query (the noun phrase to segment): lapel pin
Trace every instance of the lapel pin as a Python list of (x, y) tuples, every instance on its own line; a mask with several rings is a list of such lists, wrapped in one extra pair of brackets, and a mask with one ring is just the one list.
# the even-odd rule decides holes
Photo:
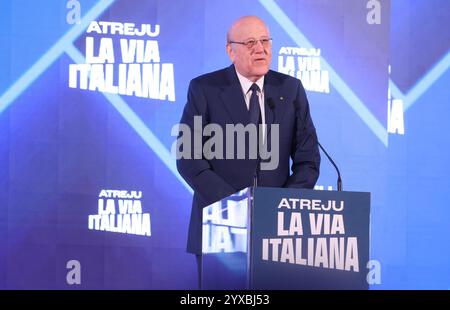
[(283, 100), (284, 98), (285, 97), (280, 97), (280, 100)]

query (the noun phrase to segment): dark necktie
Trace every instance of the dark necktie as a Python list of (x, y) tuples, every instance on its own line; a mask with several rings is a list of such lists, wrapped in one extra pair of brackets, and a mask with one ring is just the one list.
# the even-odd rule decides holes
[(261, 116), (259, 102), (258, 95), (258, 91), (260, 90), (257, 84), (253, 83), (250, 89), (252, 92), (250, 99), (249, 108), (250, 119), (250, 123), (254, 123), (257, 127), (261, 122)]
[[(255, 83), (254, 82), (250, 88), (252, 92), (249, 105), (250, 123), (257, 125), (256, 126), (256, 130), (257, 134), (256, 138), (257, 156), (259, 158), (258, 152), (259, 148), (259, 124), (262, 123), (259, 102), (258, 95), (258, 91), (260, 90), (257, 84)], [(258, 186), (259, 172), (260, 167), (259, 166), (259, 160), (258, 158), (255, 174), (253, 180), (253, 186), (256, 187)]]

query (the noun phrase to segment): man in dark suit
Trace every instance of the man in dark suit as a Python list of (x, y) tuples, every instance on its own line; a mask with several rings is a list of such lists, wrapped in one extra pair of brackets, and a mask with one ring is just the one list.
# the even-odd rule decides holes
[[(178, 172), (194, 190), (194, 194), (190, 222), (187, 251), (196, 254), (198, 263), (201, 264), (202, 208), (242, 189), (253, 185), (256, 175), (258, 186), (281, 187), (313, 188), (319, 175), (320, 158), (316, 133), (310, 114), (309, 106), (305, 91), (300, 81), (290, 76), (269, 70), (271, 59), (271, 40), (269, 31), (262, 20), (254, 16), (247, 16), (239, 19), (231, 26), (227, 34), (226, 50), (233, 64), (227, 68), (200, 76), (192, 80), (189, 87), (187, 102), (180, 123), (190, 128), (193, 135), (202, 134), (194, 124), (194, 117), (201, 121), (201, 131), (207, 124), (216, 124), (225, 131), (227, 124), (241, 124), (245, 126), (249, 124), (263, 125), (260, 134), (270, 150), (277, 153), (277, 166), (264, 170), (259, 167), (265, 160), (250, 158), (241, 159), (233, 158), (205, 158), (202, 147), (211, 137), (202, 135), (200, 148), (194, 149), (186, 157), (177, 159)], [(292, 158), (292, 175), (289, 171), (289, 162)], [(222, 137), (224, 141), (230, 137)], [(276, 130), (272, 130), (276, 124)]]

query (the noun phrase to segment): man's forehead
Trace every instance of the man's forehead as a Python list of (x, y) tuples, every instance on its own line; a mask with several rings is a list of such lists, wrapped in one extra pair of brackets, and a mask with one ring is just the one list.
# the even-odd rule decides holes
[(245, 37), (255, 37), (266, 36), (269, 34), (266, 26), (263, 21), (257, 18), (253, 18), (249, 17), (251, 18), (246, 18), (236, 21), (232, 27), (232, 33), (234, 36)]

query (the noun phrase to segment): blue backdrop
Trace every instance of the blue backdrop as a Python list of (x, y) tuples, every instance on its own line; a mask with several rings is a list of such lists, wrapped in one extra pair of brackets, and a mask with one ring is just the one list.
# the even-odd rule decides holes
[[(306, 87), (319, 138), (341, 168), (345, 190), (372, 192), (371, 259), (379, 261), (381, 268), (381, 284), (372, 285), (372, 289), (450, 289), (450, 212), (446, 204), (450, 183), (449, 147), (450, 77), (450, 3), (445, 0), (392, 1), (336, 0), (315, 1), (299, 0), (194, 1), (56, 0), (36, 1), (17, 0), (0, 2), (0, 194), (0, 289), (52, 288), (73, 289), (105, 288), (178, 289), (196, 288), (196, 260), (184, 252), (192, 191), (177, 173), (170, 151), (175, 138), (171, 134), (172, 127), (179, 121), (186, 99), (187, 86), (192, 77), (230, 65), (225, 50), (225, 33), (231, 22), (241, 15), (257, 15), (266, 21), (273, 38), (273, 69), (300, 77)], [(95, 226), (108, 203), (118, 205), (135, 193), (132, 201), (142, 227), (126, 234)], [(142, 96), (138, 83), (144, 67), (136, 58), (128, 65), (123, 57), (132, 40), (151, 40), (154, 48), (148, 55), (154, 81), (149, 96)], [(121, 68), (125, 68), (129, 94), (107, 92), (98, 85), (82, 87), (82, 70), (114, 76), (112, 85), (120, 83)], [(140, 31), (142, 24), (149, 25), (150, 35), (122, 34), (93, 21), (119, 23), (124, 30), (130, 22)], [(336, 177), (332, 166), (323, 158), (318, 186), (335, 188)], [(113, 54), (115, 62), (88, 65), (90, 37), (93, 43), (93, 56)], [(74, 260), (81, 268), (80, 284), (69, 283)], [(133, 218), (132, 211), (125, 211), (114, 219)], [(299, 66), (299, 57), (307, 64)]]

